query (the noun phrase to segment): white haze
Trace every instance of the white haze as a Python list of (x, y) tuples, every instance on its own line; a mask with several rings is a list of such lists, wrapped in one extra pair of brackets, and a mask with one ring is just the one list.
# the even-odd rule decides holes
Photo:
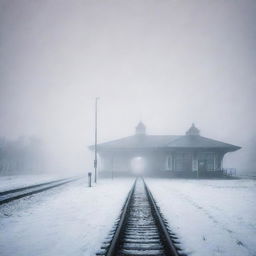
[(145, 123), (149, 134), (184, 134), (193, 121), (200, 130), (202, 135), (242, 146), (241, 150), (226, 157), (226, 166), (235, 167), (240, 170), (255, 170), (256, 134), (255, 126), (256, 38), (256, 2), (245, 0), (186, 0), (128, 0), (77, 0), (73, 1), (63, 0), (0, 0), (0, 136), (15, 138), (22, 135), (28, 136), (32, 135), (41, 138), (54, 165), (54, 169), (75, 171), (92, 169), (92, 156), (86, 147), (94, 142), (94, 97), (99, 96), (99, 142), (133, 134), (135, 126), (140, 119)]

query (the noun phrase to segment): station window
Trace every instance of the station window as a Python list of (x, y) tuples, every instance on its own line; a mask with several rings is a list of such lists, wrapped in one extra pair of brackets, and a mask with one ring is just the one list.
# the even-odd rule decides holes
[(175, 162), (175, 171), (187, 171), (192, 169), (192, 155), (189, 153), (176, 153)]
[(166, 170), (171, 171), (172, 171), (172, 167), (173, 163), (172, 165), (173, 158), (172, 160), (172, 155), (168, 155), (170, 156), (167, 156), (166, 161)]
[(200, 161), (204, 161), (206, 163), (206, 167), (207, 171), (214, 171), (214, 157), (216, 155), (212, 152), (201, 152), (198, 157), (199, 162)]

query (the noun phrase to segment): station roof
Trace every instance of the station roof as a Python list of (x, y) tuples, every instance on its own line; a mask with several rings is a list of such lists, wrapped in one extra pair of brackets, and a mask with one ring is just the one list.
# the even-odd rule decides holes
[[(240, 149), (240, 147), (230, 144), (211, 139), (200, 136), (182, 135), (178, 136), (174, 135), (134, 135), (119, 139), (99, 144), (98, 145), (98, 150), (111, 150), (120, 149), (118, 150), (127, 149), (144, 149), (149, 148), (153, 149), (160, 148), (209, 148), (222, 149), (225, 151), (234, 151)], [(94, 146), (90, 146), (90, 149), (94, 150)]]
[[(222, 150), (228, 152), (237, 150), (241, 148), (237, 146), (219, 141), (204, 137), (200, 136), (199, 130), (192, 124), (191, 128), (186, 132), (186, 135), (148, 135), (145, 133), (140, 133), (136, 132), (135, 135), (126, 137), (119, 139), (99, 144), (97, 146), (99, 151), (118, 150), (141, 149), (186, 149), (184, 148), (191, 149), (217, 149)], [(92, 151), (94, 147), (93, 145), (89, 147)]]

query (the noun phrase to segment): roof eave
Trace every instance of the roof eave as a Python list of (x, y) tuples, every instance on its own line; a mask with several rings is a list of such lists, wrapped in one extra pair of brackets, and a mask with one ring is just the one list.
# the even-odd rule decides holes
[(237, 146), (227, 147), (205, 147), (199, 146), (201, 147), (193, 146), (172, 146), (174, 147), (168, 146), (170, 147), (166, 147), (166, 149), (205, 149), (209, 150), (212, 149), (219, 150), (223, 150), (229, 152), (238, 150), (242, 148), (242, 147)]

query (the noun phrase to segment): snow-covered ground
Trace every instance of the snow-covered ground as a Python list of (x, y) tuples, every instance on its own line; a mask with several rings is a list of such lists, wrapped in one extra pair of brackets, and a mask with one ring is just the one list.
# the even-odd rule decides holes
[(148, 185), (162, 212), (167, 219), (171, 228), (180, 237), (181, 246), (188, 255), (203, 256), (215, 256), (219, 255), (224, 256), (256, 256), (256, 180), (196, 180), (174, 179), (170, 180), (164, 179), (146, 179)]
[[(133, 179), (100, 180), (98, 185), (88, 189), (86, 179), (82, 179), (73, 183), (4, 205), (0, 207), (0, 256), (14, 256), (54, 256), (58, 255), (67, 256), (92, 256), (100, 247), (102, 242), (112, 227), (119, 214), (124, 201), (133, 183)], [(218, 256), (256, 256), (256, 208), (255, 204), (256, 194), (256, 180), (208, 180), (158, 179), (148, 178), (146, 181), (171, 228), (179, 237), (183, 249), (188, 255), (199, 256)]]
[(50, 175), (50, 174), (41, 175), (37, 174), (39, 175), (22, 175), (4, 176), (0, 176), (0, 192), (8, 190), (13, 189), (19, 188), (27, 186), (34, 185), (42, 183), (60, 179), (67, 178), (71, 176), (72, 175), (54, 174)]
[(112, 227), (114, 222), (120, 213), (121, 208), (132, 185), (134, 179), (127, 179), (101, 180), (97, 186), (88, 189), (86, 179), (82, 179), (73, 183), (35, 195), (31, 197), (12, 202), (5, 206), (0, 207), (0, 256), (54, 256), (58, 255), (65, 256), (86, 256), (95, 255), (95, 253), (100, 247), (102, 242)]

